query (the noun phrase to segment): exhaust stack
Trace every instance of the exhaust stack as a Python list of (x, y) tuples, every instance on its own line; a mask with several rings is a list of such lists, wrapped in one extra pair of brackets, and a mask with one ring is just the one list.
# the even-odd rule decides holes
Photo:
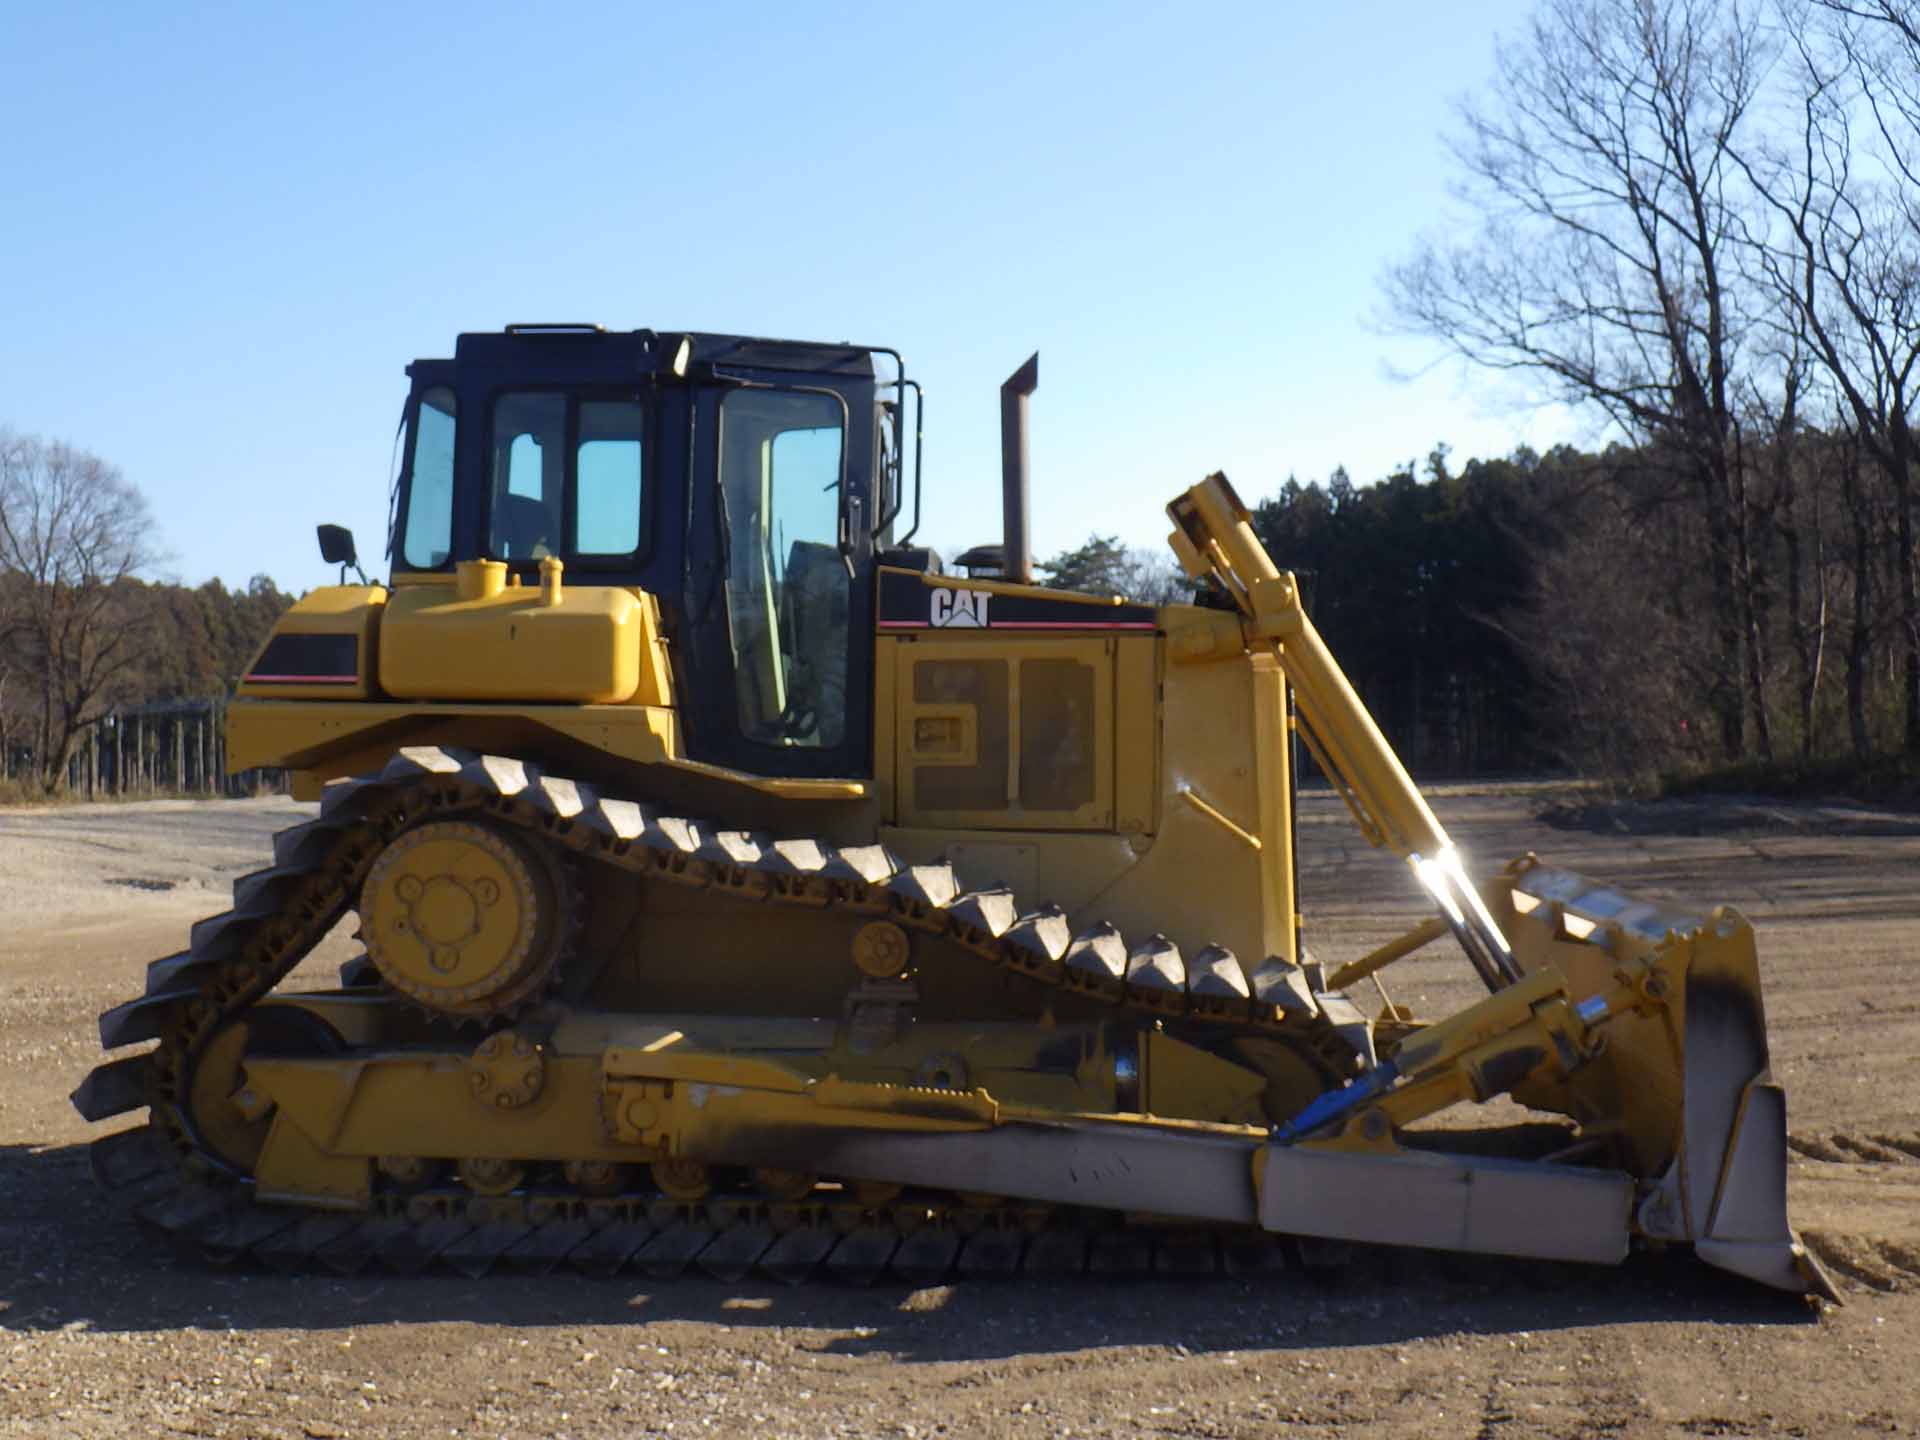
[(1029, 536), (1029, 463), (1027, 429), (1028, 399), (1038, 384), (1038, 356), (1036, 352), (1004, 382), (1000, 390), (1003, 487), (1003, 576), (1007, 580), (1022, 584), (1033, 583)]

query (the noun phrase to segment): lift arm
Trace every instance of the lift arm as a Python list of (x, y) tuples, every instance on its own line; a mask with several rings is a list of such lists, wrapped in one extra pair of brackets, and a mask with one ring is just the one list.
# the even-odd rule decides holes
[(1224, 475), (1217, 473), (1173, 501), (1167, 510), (1176, 527), (1168, 539), (1187, 574), (1196, 580), (1211, 576), (1236, 601), (1248, 648), (1268, 648), (1275, 654), (1291, 685), (1310, 750), (1340, 792), (1369, 843), (1400, 854), (1432, 896), (1489, 990), (1497, 990), (1521, 978), (1510, 946), (1465, 873), (1457, 851), (1303, 609), (1294, 575), (1279, 571), (1252, 530), (1250, 515)]

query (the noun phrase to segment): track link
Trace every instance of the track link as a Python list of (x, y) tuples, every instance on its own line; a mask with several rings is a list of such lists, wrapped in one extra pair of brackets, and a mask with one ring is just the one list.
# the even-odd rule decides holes
[(194, 1260), (218, 1267), (247, 1265), (283, 1272), (418, 1274), (434, 1270), (474, 1277), (495, 1271), (543, 1275), (564, 1268), (587, 1276), (642, 1275), (664, 1281), (690, 1272), (729, 1282), (756, 1276), (793, 1285), (817, 1277), (860, 1285), (884, 1279), (921, 1286), (956, 1277), (1083, 1274), (1144, 1275), (1249, 1274), (1285, 1267), (1282, 1238), (1249, 1228), (1130, 1226), (1116, 1216), (1053, 1212), (1044, 1207), (951, 1205), (941, 1196), (907, 1197), (878, 1208), (829, 1199), (786, 1206), (732, 1197), (691, 1205), (638, 1195), (591, 1201), (561, 1191), (491, 1200), (452, 1190), (378, 1198), (369, 1213), (337, 1214), (254, 1203), (244, 1188), (183, 1182), (164, 1141), (148, 1126), (97, 1141), (92, 1155), (96, 1179), (128, 1201), (140, 1226)]
[(776, 1205), (731, 1196), (687, 1207), (650, 1194), (602, 1200), (559, 1189), (491, 1199), (460, 1190), (377, 1196), (370, 1214), (339, 1215), (253, 1202), (249, 1181), (200, 1140), (186, 1100), (200, 1053), (219, 1028), (272, 990), (354, 904), (371, 863), (394, 836), (428, 819), (481, 814), (536, 835), (582, 858), (668, 884), (696, 887), (748, 903), (844, 908), (941, 936), (987, 961), (1050, 986), (1097, 997), (1120, 1009), (1201, 1022), (1224, 1033), (1281, 1035), (1343, 1079), (1364, 1063), (1366, 1022), (1344, 998), (1316, 993), (1303, 970), (1272, 958), (1247, 977), (1231, 952), (1213, 945), (1188, 958), (1162, 935), (1133, 946), (1104, 922), (1074, 933), (1057, 905), (1022, 913), (1008, 889), (965, 890), (950, 864), (907, 865), (879, 844), (846, 848), (714, 826), (548, 775), (520, 761), (433, 746), (403, 749), (377, 774), (328, 786), (317, 817), (274, 836), (274, 864), (235, 881), (233, 908), (193, 926), (188, 950), (149, 965), (146, 992), (99, 1017), (104, 1049), (158, 1041), (153, 1050), (104, 1062), (74, 1091), (73, 1104), (91, 1122), (149, 1107), (149, 1123), (94, 1142), (93, 1171), (104, 1187), (125, 1194), (140, 1221), (215, 1264), (250, 1260), (276, 1268), (381, 1266), (404, 1273), (436, 1266), (477, 1274), (494, 1265), (671, 1274), (694, 1265), (723, 1278), (756, 1269), (778, 1279), (800, 1279), (820, 1268), (855, 1279), (1024, 1270), (1258, 1268), (1270, 1259), (1271, 1236), (1114, 1227), (1115, 1216), (1047, 1214), (1025, 1206), (975, 1208), (932, 1194), (865, 1208), (848, 1201)]

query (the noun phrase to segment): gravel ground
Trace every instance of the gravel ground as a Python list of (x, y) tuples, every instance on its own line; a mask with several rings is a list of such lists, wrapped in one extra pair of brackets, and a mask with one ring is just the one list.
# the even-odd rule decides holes
[[(1899, 1435), (1920, 1433), (1920, 922), (1920, 839), (1910, 817), (1833, 818), (1779, 806), (1721, 821), (1612, 821), (1592, 807), (1563, 806), (1552, 828), (1535, 819), (1551, 798), (1527, 787), (1440, 789), (1435, 807), (1482, 868), (1526, 850), (1650, 895), (1732, 901), (1760, 928), (1775, 1068), (1790, 1092), (1795, 1223), (1839, 1272), (1847, 1304), (1819, 1313), (1674, 1256), (1640, 1257), (1618, 1271), (1365, 1250), (1333, 1274), (1208, 1281), (969, 1282), (924, 1289), (536, 1278), (300, 1278), (208, 1271), (156, 1254), (86, 1179), (84, 1125), (64, 1099), (93, 1061), (93, 1015), (139, 989), (146, 962), (180, 947), (190, 921), (222, 907), (231, 878), (260, 864), (271, 833), (306, 813), (289, 802), (156, 803), (0, 813), (0, 1033), (13, 1077), (0, 1085), (0, 1437), (134, 1436), (1145, 1435), (1212, 1437), (1368, 1434), (1385, 1437)], [(1330, 796), (1308, 795), (1302, 815), (1303, 881), (1316, 950), (1337, 964), (1401, 929), (1421, 908), (1398, 864), (1364, 849)], [(1475, 986), (1462, 961), (1436, 952), (1395, 967), (1394, 996), (1433, 1014), (1469, 1001)], [(308, 965), (323, 975), (348, 952), (338, 936)]]

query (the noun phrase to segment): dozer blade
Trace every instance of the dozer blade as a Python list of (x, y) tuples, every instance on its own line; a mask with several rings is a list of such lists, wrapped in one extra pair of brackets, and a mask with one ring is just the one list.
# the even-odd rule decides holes
[(1704, 1261), (1779, 1288), (1837, 1299), (1832, 1282), (1800, 1242), (1786, 1218), (1786, 1097), (1770, 1073), (1765, 1018), (1753, 931), (1737, 910), (1722, 906), (1702, 915), (1643, 901), (1525, 858), (1487, 885), (1487, 899), (1528, 975), (1550, 968), (1564, 977), (1574, 1007), (1620, 991), (1626, 976), (1638, 991), (1634, 1006), (1615, 1004), (1601, 1022), (1605, 1048), (1558, 1084), (1516, 1087), (1516, 1097), (1573, 1116), (1591, 1133), (1614, 1133), (1642, 1192), (1633, 1227), (1649, 1239), (1691, 1242)]
[[(1759, 988), (1716, 971), (1711, 952), (1697, 952), (1687, 980), (1686, 1014), (1683, 1194), (1689, 1233), (1700, 1256), (1710, 1263), (1776, 1287), (1839, 1299), (1830, 1278), (1803, 1246), (1788, 1222), (1786, 1203), (1787, 1129), (1785, 1091), (1772, 1079)], [(1741, 931), (1751, 954), (1750, 932)]]

